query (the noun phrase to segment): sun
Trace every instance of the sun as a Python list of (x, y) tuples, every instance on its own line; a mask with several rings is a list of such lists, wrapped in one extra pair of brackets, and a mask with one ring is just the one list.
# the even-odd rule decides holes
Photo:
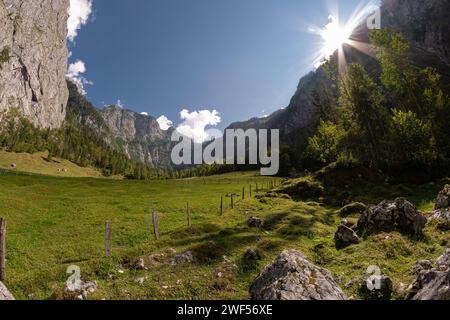
[(340, 71), (345, 69), (346, 63), (345, 54), (343, 48), (344, 44), (351, 46), (364, 53), (369, 55), (373, 54), (368, 44), (353, 40), (352, 36), (354, 32), (375, 9), (379, 8), (379, 0), (363, 0), (357, 7), (351, 16), (343, 24), (340, 20), (337, 7), (329, 11), (331, 12), (328, 17), (328, 22), (324, 27), (312, 26), (307, 30), (318, 38), (318, 47), (312, 59), (314, 68), (318, 68), (324, 63), (337, 51)]
[(320, 35), (323, 41), (323, 47), (321, 51), (324, 57), (329, 57), (345, 43), (350, 39), (353, 30), (348, 26), (340, 24), (338, 19), (330, 15), (329, 19), (329, 23), (321, 30)]

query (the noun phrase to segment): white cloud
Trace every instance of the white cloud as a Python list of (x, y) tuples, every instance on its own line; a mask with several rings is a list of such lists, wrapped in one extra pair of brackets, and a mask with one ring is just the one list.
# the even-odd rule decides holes
[(148, 113), (146, 112), (141, 112), (140, 115), (147, 116), (148, 116)]
[(195, 142), (200, 143), (208, 140), (210, 136), (205, 130), (207, 126), (216, 126), (221, 122), (221, 118), (219, 112), (215, 110), (211, 111), (205, 110), (190, 112), (187, 110), (183, 110), (180, 112), (180, 116), (183, 121), (177, 128), (177, 131), (186, 136), (194, 140)]
[(76, 62), (69, 64), (68, 69), (66, 76), (66, 77), (74, 83), (77, 87), (81, 95), (86, 95), (86, 90), (85, 92), (84, 86), (87, 84), (92, 86), (93, 82), (86, 79), (83, 75), (86, 71), (87, 70), (84, 62), (80, 60), (77, 60)]
[(166, 116), (163, 115), (157, 119), (157, 121), (161, 129), (161, 130), (166, 131), (173, 126), (173, 122), (169, 120)]
[(116, 106), (122, 109), (124, 108), (124, 106), (119, 98), (116, 103)]
[(78, 30), (84, 25), (86, 25), (92, 12), (92, 4), (93, 0), (70, 0), (70, 5), (68, 13), (69, 13), (69, 17), (67, 23), (68, 31), (67, 38), (73, 42), (78, 34)]

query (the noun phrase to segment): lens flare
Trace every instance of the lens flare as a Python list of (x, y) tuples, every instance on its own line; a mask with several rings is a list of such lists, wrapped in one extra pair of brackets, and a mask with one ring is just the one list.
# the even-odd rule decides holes
[(339, 55), (339, 64), (345, 64), (345, 60), (343, 46), (345, 44), (352, 46), (361, 51), (367, 51), (367, 44), (361, 44), (361, 49), (358, 42), (351, 39), (353, 33), (356, 28), (361, 25), (370, 14), (379, 7), (379, 1), (377, 0), (363, 1), (356, 9), (349, 19), (345, 23), (341, 23), (337, 8), (329, 15), (327, 24), (323, 27), (310, 27), (308, 31), (319, 38), (319, 47), (317, 51), (317, 55), (313, 58), (313, 67), (318, 68), (325, 62), (337, 51)]

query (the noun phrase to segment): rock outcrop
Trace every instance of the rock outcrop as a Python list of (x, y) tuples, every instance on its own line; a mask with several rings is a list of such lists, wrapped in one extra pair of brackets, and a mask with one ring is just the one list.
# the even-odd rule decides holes
[(384, 201), (377, 205), (369, 208), (364, 212), (358, 222), (358, 231), (361, 233), (389, 232), (396, 230), (411, 235), (420, 235), (427, 222), (426, 218), (414, 205), (403, 198), (399, 198), (393, 201)]
[(351, 245), (353, 244), (357, 244), (361, 241), (360, 240), (355, 231), (349, 227), (343, 224), (338, 227), (338, 229), (335, 234), (335, 244), (337, 249), (341, 249)]
[(0, 282), (0, 301), (11, 300), (15, 300), (13, 296), (2, 282)]
[(171, 265), (174, 265), (191, 263), (194, 261), (194, 257), (192, 251), (188, 251), (181, 254), (179, 254), (173, 257), (170, 261)]
[(428, 266), (420, 271), (415, 281), (411, 286), (410, 292), (407, 297), (408, 300), (450, 300), (450, 249), (449, 249), (435, 262), (435, 268), (429, 269)]
[(435, 209), (428, 221), (437, 221), (439, 229), (446, 231), (450, 230), (450, 185), (446, 185), (443, 189), (438, 195), (436, 199)]
[(66, 79), (68, 52), (66, 43), (69, 0), (49, 0), (31, 1), (1, 0), (0, 5), (0, 51), (6, 49), (10, 51), (8, 61), (2, 63), (0, 74), (0, 112), (4, 112), (12, 108), (16, 108), (38, 127), (53, 128), (58, 128), (65, 118), (68, 95)]
[(345, 206), (341, 209), (340, 214), (340, 215), (344, 217), (354, 214), (362, 214), (367, 208), (367, 206), (365, 204), (358, 202), (354, 203), (352, 203)]
[(250, 288), (251, 297), (255, 300), (348, 300), (348, 298), (338, 285), (328, 270), (316, 266), (309, 262), (303, 254), (294, 250), (288, 250), (281, 253), (278, 257), (272, 264), (268, 265), (254, 281)]
[(114, 139), (115, 139), (122, 152), (132, 159), (136, 161), (148, 164), (155, 167), (167, 167), (171, 166), (171, 161), (170, 157), (172, 148), (171, 135), (173, 130), (162, 131), (156, 119), (150, 116), (139, 114), (133, 111), (121, 108), (117, 106), (111, 106), (105, 108), (100, 111), (102, 117)]
[(248, 227), (252, 228), (256, 228), (261, 229), (264, 227), (264, 220), (258, 217), (250, 217), (247, 222)]
[(438, 194), (435, 205), (435, 210), (446, 209), (450, 207), (450, 185), (445, 185), (444, 189)]

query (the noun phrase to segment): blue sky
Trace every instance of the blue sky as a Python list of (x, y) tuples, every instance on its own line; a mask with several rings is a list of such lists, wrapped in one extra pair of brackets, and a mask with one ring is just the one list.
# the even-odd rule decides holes
[(217, 110), (222, 120), (219, 127), (223, 128), (232, 122), (269, 114), (288, 105), (301, 77), (312, 69), (313, 58), (320, 49), (320, 38), (307, 31), (312, 26), (325, 27), (332, 9), (338, 7), (341, 21), (347, 20), (362, 1), (358, 0), (324, 1), (285, 0), (93, 0), (92, 12), (86, 25), (82, 26), (69, 48), (72, 53), (69, 62), (73, 63), (79, 59), (84, 62), (86, 69), (82, 75), (93, 84), (85, 84), (86, 96), (98, 107), (120, 101), (123, 106), (138, 112), (145, 112), (156, 117), (163, 115), (179, 124), (181, 110)]

